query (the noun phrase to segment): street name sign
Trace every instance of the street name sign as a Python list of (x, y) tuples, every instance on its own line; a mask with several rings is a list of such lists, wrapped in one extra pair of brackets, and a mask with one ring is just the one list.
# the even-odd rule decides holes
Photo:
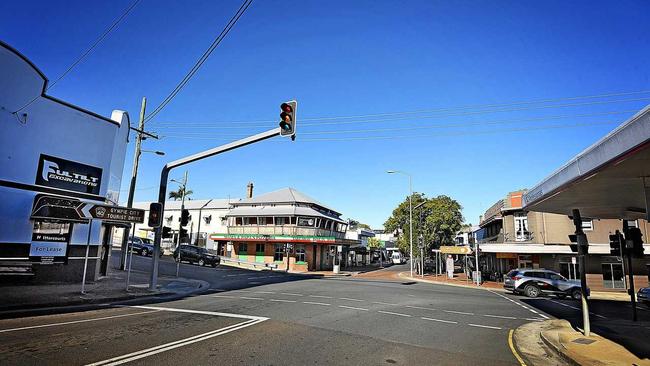
[(91, 218), (114, 222), (127, 223), (144, 223), (144, 210), (118, 206), (102, 205), (88, 205), (89, 209), (87, 211)]
[(472, 252), (471, 248), (467, 246), (442, 246), (440, 247), (440, 251), (441, 253), (450, 254), (471, 254)]

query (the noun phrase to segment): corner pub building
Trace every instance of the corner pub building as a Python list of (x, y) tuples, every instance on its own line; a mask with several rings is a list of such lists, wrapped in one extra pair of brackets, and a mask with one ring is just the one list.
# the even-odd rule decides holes
[[(216, 233), (209, 236), (213, 240), (219, 242), (220, 254), (243, 262), (276, 263), (278, 269), (287, 269), (287, 255), (289, 259), (289, 270), (299, 272), (326, 270), (332, 270), (334, 263), (338, 264), (339, 259), (335, 259), (337, 251), (344, 253), (352, 242), (344, 238), (348, 223), (340, 218), (341, 214), (293, 188), (285, 188), (269, 193), (232, 203), (232, 208), (226, 216), (227, 224), (227, 233)], [(289, 252), (285, 252), (288, 246)]]
[(114, 110), (109, 118), (70, 104), (45, 94), (48, 82), (44, 74), (24, 56), (7, 44), (0, 42), (0, 144), (0, 275), (7, 279), (24, 278), (33, 283), (81, 283), (87, 249), (89, 255), (87, 280), (92, 281), (99, 275), (107, 274), (110, 249), (110, 224), (97, 220), (90, 221), (79, 213), (81, 207), (98, 204), (117, 205), (129, 130), (129, 116), (125, 111)]

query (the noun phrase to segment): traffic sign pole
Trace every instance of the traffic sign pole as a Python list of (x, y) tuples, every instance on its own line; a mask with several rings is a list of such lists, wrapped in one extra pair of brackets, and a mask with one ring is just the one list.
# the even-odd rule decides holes
[(87, 241), (86, 250), (85, 254), (84, 267), (82, 279), (81, 294), (86, 294), (85, 289), (85, 285), (87, 272), (89, 253), (90, 240), (92, 229), (92, 225), (93, 221), (92, 218), (89, 222)]

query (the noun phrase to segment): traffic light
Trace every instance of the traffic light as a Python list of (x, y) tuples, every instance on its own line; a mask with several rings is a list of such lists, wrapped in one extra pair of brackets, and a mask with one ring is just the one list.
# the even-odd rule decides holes
[(162, 238), (170, 238), (172, 236), (171, 233), (171, 228), (169, 227), (163, 226), (162, 229)]
[(189, 210), (185, 209), (184, 208), (181, 212), (181, 217), (180, 224), (181, 226), (185, 226), (188, 224), (190, 216), (189, 214)]
[(296, 125), (296, 121), (297, 101), (293, 100), (281, 104), (280, 109), (281, 109), (279, 126), (281, 131), (281, 136), (290, 136), (293, 140), (295, 139)]
[(179, 237), (182, 239), (187, 237), (188, 236), (188, 232), (187, 229), (181, 228), (179, 231)]
[(627, 235), (627, 239), (632, 242), (632, 247), (629, 251), (632, 256), (637, 257), (643, 257), (644, 253), (643, 243), (641, 229), (634, 227), (628, 229)]
[(577, 235), (573, 234), (568, 235), (570, 242), (571, 242), (570, 247), (572, 252), (576, 252), (580, 254), (588, 254), (588, 243), (586, 235), (583, 233)]
[(616, 256), (619, 257), (623, 255), (623, 253), (621, 253), (621, 248), (624, 247), (623, 242), (624, 244), (624, 239), (621, 233), (617, 230), (616, 230), (615, 234), (611, 235), (609, 235), (610, 253), (612, 256)]
[(149, 209), (148, 226), (154, 228), (160, 227), (162, 223), (162, 206), (160, 203), (156, 202), (152, 202)]

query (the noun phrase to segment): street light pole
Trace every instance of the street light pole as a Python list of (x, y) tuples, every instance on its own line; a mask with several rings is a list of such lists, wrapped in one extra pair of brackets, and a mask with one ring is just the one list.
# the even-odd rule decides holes
[(410, 238), (410, 255), (409, 253), (410, 258), (409, 263), (410, 261), (410, 277), (413, 277), (413, 228), (412, 211), (413, 213), (412, 200), (413, 193), (412, 188), (412, 176), (409, 174), (402, 171), (396, 171), (390, 170), (386, 172), (389, 174), (393, 174), (397, 173), (405, 175), (409, 178), (409, 216)]

